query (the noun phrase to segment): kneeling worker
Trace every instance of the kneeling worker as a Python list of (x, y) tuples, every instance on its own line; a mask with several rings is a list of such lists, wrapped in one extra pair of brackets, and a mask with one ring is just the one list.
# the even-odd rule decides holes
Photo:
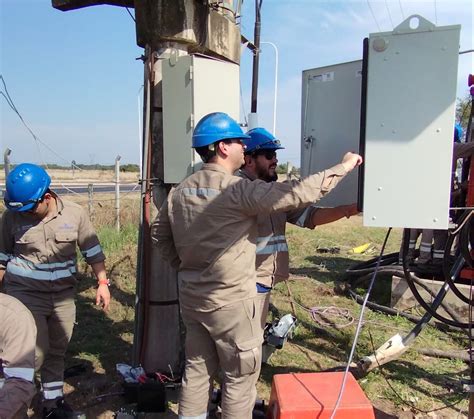
[(36, 388), (33, 381), (34, 377), (34, 370), (36, 335), (36, 326), (31, 312), (16, 298), (0, 293), (0, 355), (1, 363), (0, 367), (3, 371), (5, 382), (0, 388), (0, 419), (25, 418), (32, 399), (36, 392)]
[(258, 215), (306, 207), (329, 192), (349, 172), (363, 161), (359, 155), (347, 153), (340, 164), (293, 184), (243, 179), (233, 174), (244, 164), (245, 144), (250, 138), (230, 116), (218, 112), (207, 115), (200, 120), (193, 133), (193, 146), (205, 163), (201, 169), (187, 178), (171, 191), (154, 224), (152, 236), (162, 255), (177, 268), (181, 314), (186, 327), (186, 362), (179, 404), (179, 417), (183, 419), (203, 419), (207, 417), (214, 376), (221, 369), (224, 375), (222, 394), (222, 419), (250, 419), (256, 397), (256, 383), (260, 372), (262, 335), (256, 289), (255, 263)]

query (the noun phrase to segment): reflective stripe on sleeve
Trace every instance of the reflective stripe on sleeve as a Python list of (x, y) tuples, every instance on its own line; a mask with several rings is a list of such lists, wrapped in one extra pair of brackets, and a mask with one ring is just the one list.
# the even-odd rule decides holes
[(81, 252), (85, 258), (90, 258), (102, 252), (102, 249), (100, 245), (99, 244), (87, 250), (84, 250)]
[(7, 378), (18, 378), (23, 379), (27, 381), (33, 382), (34, 372), (34, 368), (30, 368), (10, 367), (4, 367), (3, 369), (4, 373)]
[(201, 196), (212, 197), (216, 196), (221, 193), (221, 191), (216, 189), (208, 188), (183, 188), (182, 190), (185, 195), (190, 196)]

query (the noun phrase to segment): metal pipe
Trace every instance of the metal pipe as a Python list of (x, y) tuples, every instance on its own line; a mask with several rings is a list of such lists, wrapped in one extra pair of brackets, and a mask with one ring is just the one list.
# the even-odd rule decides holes
[(274, 88), (274, 92), (273, 115), (273, 130), (272, 132), (274, 136), (276, 136), (277, 104), (277, 99), (278, 77), (279, 55), (277, 46), (274, 43), (266, 41), (262, 41), (261, 44), (266, 44), (271, 45), (275, 52), (275, 65)]
[(116, 221), (115, 223), (117, 232), (121, 231), (120, 230), (120, 162), (121, 156), (117, 155), (115, 159), (115, 203), (116, 217)]
[(261, 0), (255, 0), (255, 9), (256, 13), (254, 31), (254, 42), (255, 48), (253, 60), (252, 88), (251, 107), (251, 113), (256, 113), (257, 111), (258, 82), (259, 64), (260, 33), (261, 29), (260, 9), (261, 5)]

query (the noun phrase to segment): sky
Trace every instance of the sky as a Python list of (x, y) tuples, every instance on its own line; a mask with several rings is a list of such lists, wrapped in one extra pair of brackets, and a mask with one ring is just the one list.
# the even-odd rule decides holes
[[(121, 155), (123, 164), (139, 162), (140, 119), (143, 78), (143, 63), (137, 59), (144, 51), (136, 45), (135, 24), (125, 8), (110, 6), (97, 6), (66, 12), (55, 10), (49, 0), (0, 0), (0, 41), (1, 51), (0, 70), (11, 98), (23, 119), (40, 141), (35, 140), (2, 95), (0, 99), (1, 153), (8, 147), (12, 150), (11, 159), (13, 163), (24, 162), (69, 164), (72, 160), (86, 164), (113, 164), (115, 157)], [(279, 162), (289, 161), (299, 167), (300, 153), (302, 70), (361, 59), (363, 39), (371, 33), (391, 30), (410, 15), (418, 14), (439, 26), (462, 24), (460, 50), (473, 49), (473, 2), (469, 0), (346, 0), (342, 1), (296, 0), (263, 0), (261, 40), (276, 44), (279, 54), (276, 124), (276, 134), (287, 147), (279, 152)], [(273, 126), (275, 52), (269, 44), (262, 44), (258, 101), (259, 123), (271, 131)], [(249, 51), (243, 48), (241, 65), (242, 116), (250, 112), (252, 57)], [(459, 67), (457, 97), (464, 97), (468, 94), (467, 75), (474, 72), (473, 53), (459, 56)], [(245, 0), (242, 7), (241, 29), (246, 38), (253, 39), (254, 0)], [(0, 80), (0, 91), (6, 93)]]

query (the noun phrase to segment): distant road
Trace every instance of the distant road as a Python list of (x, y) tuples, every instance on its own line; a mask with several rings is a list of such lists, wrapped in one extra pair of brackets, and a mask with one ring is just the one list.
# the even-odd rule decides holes
[[(60, 195), (81, 194), (88, 194), (88, 184), (75, 184), (64, 184), (60, 185), (54, 184), (50, 186), (52, 190)], [(111, 193), (115, 192), (115, 184), (94, 184), (93, 189), (93, 194), (100, 193)], [(140, 192), (140, 186), (136, 184), (130, 184), (120, 184), (120, 193), (124, 193), (131, 192), (136, 193)], [(3, 191), (5, 188), (5, 184), (0, 184), (0, 196), (3, 196)]]

